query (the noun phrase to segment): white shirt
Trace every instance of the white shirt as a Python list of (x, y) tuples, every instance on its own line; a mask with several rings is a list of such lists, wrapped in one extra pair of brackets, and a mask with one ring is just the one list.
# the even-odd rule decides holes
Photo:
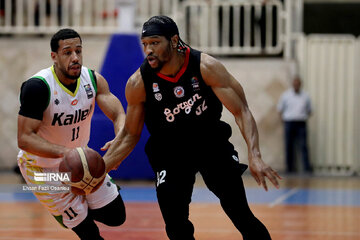
[[(87, 146), (90, 137), (91, 121), (94, 112), (96, 92), (96, 88), (95, 83), (88, 68), (82, 66), (81, 74), (77, 82), (77, 86), (74, 93), (68, 90), (58, 79), (52, 66), (37, 73), (32, 77), (40, 78), (47, 84), (49, 91), (49, 103), (43, 115), (43, 119), (38, 131), (38, 135), (50, 142), (70, 148), (81, 147)], [(26, 161), (31, 165), (41, 167), (53, 168), (58, 166), (62, 158), (48, 158), (37, 156), (27, 152), (20, 150), (18, 157), (32, 161)]]
[(285, 121), (306, 121), (312, 111), (311, 102), (309, 95), (305, 92), (301, 90), (297, 93), (293, 90), (295, 89), (290, 89), (286, 91), (285, 91), (280, 98), (279, 103), (278, 101), (277, 109), (282, 115), (282, 119)]

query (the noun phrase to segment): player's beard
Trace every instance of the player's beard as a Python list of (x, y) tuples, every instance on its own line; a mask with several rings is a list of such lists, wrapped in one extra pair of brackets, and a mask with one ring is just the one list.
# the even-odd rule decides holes
[(81, 70), (80, 73), (76, 75), (71, 75), (67, 73), (65, 73), (65, 76), (70, 79), (73, 79), (74, 80), (79, 78), (81, 74)]
[(158, 66), (154, 68), (153, 68), (155, 72), (159, 72), (162, 68), (164, 64), (164, 61), (162, 61), (158, 59)]
[(65, 69), (60, 69), (65, 77), (69, 79), (71, 79), (75, 80), (79, 78), (81, 74), (81, 66), (79, 63), (80, 67), (80, 70), (78, 74), (74, 75), (69, 74), (69, 71), (63, 70)]
[(158, 60), (158, 66), (154, 68), (153, 68), (155, 72), (160, 72), (160, 71), (164, 65), (171, 57), (171, 48), (170, 44), (169, 44), (165, 52), (166, 53), (161, 56), (161, 59), (164, 59), (162, 60), (160, 60), (160, 58), (156, 56), (157, 62)]

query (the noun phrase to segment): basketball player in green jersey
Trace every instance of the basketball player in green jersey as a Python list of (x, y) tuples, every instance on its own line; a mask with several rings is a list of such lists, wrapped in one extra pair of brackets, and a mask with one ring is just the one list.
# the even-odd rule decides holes
[[(18, 145), (21, 150), (18, 155), (18, 164), (22, 174), (27, 183), (38, 185), (46, 184), (56, 187), (61, 187), (63, 183), (57, 182), (36, 181), (34, 175), (39, 172), (58, 172), (59, 164), (68, 150), (78, 147), (86, 147), (89, 141), (91, 120), (96, 102), (100, 108), (113, 123), (116, 134), (124, 126), (125, 114), (121, 103), (110, 91), (107, 81), (98, 73), (82, 66), (82, 41), (80, 35), (72, 29), (62, 29), (53, 35), (51, 42), (51, 57), (54, 65), (40, 71), (22, 84), (20, 96), (21, 105), (18, 117)], [(125, 206), (116, 186), (107, 175), (101, 187), (95, 192), (86, 196), (76, 195), (70, 192), (54, 191), (34, 191), (35, 195), (50, 213), (64, 226), (73, 230), (81, 239), (92, 240), (104, 239), (100, 236), (99, 230), (94, 220), (98, 221), (110, 226), (120, 226), (125, 220)], [(104, 147), (106, 149), (112, 142), (108, 142)]]
[(141, 40), (146, 58), (141, 66), (129, 79), (126, 87), (127, 107), (127, 115), (124, 128), (117, 136), (104, 157), (108, 171), (118, 165), (131, 151), (139, 139), (144, 122), (151, 135), (144, 149), (157, 178), (156, 187), (158, 201), (166, 226), (167, 235), (172, 240), (194, 240), (194, 227), (189, 219), (189, 208), (196, 172), (201, 174), (207, 186), (219, 199), (222, 207), (242, 235), (244, 240), (271, 240), (268, 230), (253, 214), (248, 205), (241, 176), (247, 167), (240, 163), (237, 152), (229, 141), (231, 134), (231, 127), (221, 120), (223, 105), (231, 112), (247, 144), (249, 167), (254, 179), (267, 190), (266, 177), (278, 188), (278, 173), (263, 161), (260, 151), (257, 127), (247, 103), (243, 89), (239, 83), (225, 68), (219, 61), (184, 44), (180, 38), (176, 23), (171, 18), (164, 16), (154, 16), (144, 23), (142, 31)]

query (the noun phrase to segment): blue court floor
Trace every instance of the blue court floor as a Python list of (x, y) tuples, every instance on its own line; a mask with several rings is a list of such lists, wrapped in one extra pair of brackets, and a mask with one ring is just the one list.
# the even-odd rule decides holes
[[(246, 181), (251, 181), (251, 176), (245, 178), (246, 193), (250, 204), (264, 204), (269, 206), (284, 205), (312, 205), (335, 206), (360, 206), (360, 189), (352, 184), (348, 186), (335, 186), (331, 189), (331, 184), (324, 185), (323, 188), (316, 186), (316, 188), (309, 186), (305, 187), (296, 185), (289, 187), (281, 187), (280, 189), (270, 188), (267, 192), (263, 189), (253, 185), (249, 187), (246, 186)], [(120, 192), (125, 202), (156, 202), (156, 195), (155, 188), (151, 182), (134, 184), (120, 183), (122, 187)], [(28, 202), (37, 201), (33, 194), (29, 191), (24, 190), (24, 184), (0, 184), (0, 202)], [(219, 201), (203, 184), (199, 184), (194, 187), (192, 202), (205, 203), (215, 203)], [(355, 178), (350, 181), (360, 181), (360, 178)], [(336, 182), (336, 177), (331, 180)], [(321, 180), (326, 182), (326, 179)], [(318, 181), (319, 179), (314, 179)], [(344, 181), (344, 179), (339, 180)]]

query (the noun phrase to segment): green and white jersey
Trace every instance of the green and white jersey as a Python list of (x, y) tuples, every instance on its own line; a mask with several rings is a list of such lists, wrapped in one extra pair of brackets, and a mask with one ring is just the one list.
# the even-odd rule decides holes
[[(93, 74), (89, 69), (83, 66), (81, 70), (81, 75), (77, 81), (76, 89), (73, 93), (66, 88), (58, 79), (52, 66), (37, 73), (31, 78), (38, 78), (45, 82), (48, 87), (49, 92), (48, 105), (43, 114), (43, 120), (38, 132), (38, 135), (50, 142), (70, 148), (83, 147), (87, 146), (90, 137), (91, 119), (94, 112), (95, 100), (97, 89)], [(19, 152), (18, 158), (27, 161), (30, 165), (49, 168), (57, 167), (62, 159), (44, 158), (22, 151)]]

